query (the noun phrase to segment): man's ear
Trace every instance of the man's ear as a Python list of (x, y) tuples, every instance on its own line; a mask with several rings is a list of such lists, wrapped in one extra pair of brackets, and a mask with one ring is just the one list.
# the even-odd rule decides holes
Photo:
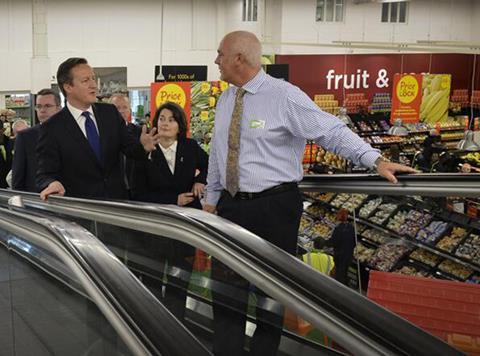
[(63, 84), (63, 88), (66, 94), (70, 93), (71, 91), (72, 85), (68, 83), (64, 83), (66, 84)]

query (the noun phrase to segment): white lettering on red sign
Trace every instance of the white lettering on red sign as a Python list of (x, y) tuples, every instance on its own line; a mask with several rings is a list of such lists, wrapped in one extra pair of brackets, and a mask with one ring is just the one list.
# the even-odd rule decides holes
[[(327, 90), (332, 90), (332, 83), (333, 85), (333, 90), (338, 90), (340, 86), (346, 89), (369, 89), (369, 81), (370, 75), (367, 70), (356, 69), (356, 74), (335, 74), (335, 70), (332, 69), (328, 71), (326, 76), (327, 84)], [(376, 82), (377, 88), (381, 88), (388, 87), (388, 83), (387, 72), (385, 69), (380, 69), (378, 73), (378, 78)]]

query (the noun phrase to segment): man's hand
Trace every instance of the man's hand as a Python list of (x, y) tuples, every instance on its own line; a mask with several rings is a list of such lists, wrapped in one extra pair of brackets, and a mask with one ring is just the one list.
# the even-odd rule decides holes
[(214, 214), (216, 211), (216, 206), (207, 204), (204, 204), (203, 206), (203, 210), (210, 213)]
[(140, 141), (144, 148), (144, 149), (147, 153), (151, 152), (155, 150), (155, 146), (159, 143), (159, 134), (155, 134), (157, 130), (158, 129), (154, 128), (148, 133), (147, 134), (147, 129), (145, 125), (142, 126), (142, 131), (140, 137)]
[(201, 183), (198, 182), (194, 184), (192, 188), (192, 193), (193, 193), (195, 197), (199, 197), (200, 198), (203, 196), (204, 190), (205, 185)]
[(186, 192), (188, 193), (182, 193), (178, 195), (177, 201), (177, 205), (182, 206), (184, 206), (190, 204), (194, 199), (194, 194), (190, 192)]
[(386, 161), (380, 161), (377, 167), (377, 171), (379, 175), (385, 178), (392, 183), (396, 184), (398, 181), (394, 174), (399, 173), (419, 173), (418, 171), (410, 167), (404, 165)]
[(40, 194), (40, 196), (42, 200), (47, 200), (50, 195), (53, 194), (57, 194), (61, 196), (65, 195), (65, 189), (63, 185), (58, 181), (52, 181)]

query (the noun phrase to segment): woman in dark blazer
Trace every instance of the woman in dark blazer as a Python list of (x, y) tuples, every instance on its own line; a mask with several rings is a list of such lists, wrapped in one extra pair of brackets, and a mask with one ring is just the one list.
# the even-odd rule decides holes
[[(167, 102), (159, 107), (155, 114), (153, 121), (153, 127), (157, 128), (160, 138), (160, 143), (145, 161), (136, 161), (133, 176), (133, 196), (134, 200), (190, 207), (201, 209), (200, 199), (203, 194), (208, 168), (208, 156), (201, 148), (196, 141), (186, 137), (187, 126), (185, 114), (182, 108), (175, 103)], [(164, 303), (181, 322), (184, 318), (187, 291), (195, 253), (195, 248), (178, 241), (168, 240), (160, 253), (168, 265), (167, 277), (168, 281), (165, 287)], [(164, 271), (159, 271), (162, 276)]]

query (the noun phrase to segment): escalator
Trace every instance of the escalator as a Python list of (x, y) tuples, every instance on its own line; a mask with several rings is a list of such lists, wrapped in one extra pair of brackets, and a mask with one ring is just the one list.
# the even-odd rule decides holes
[[(236, 305), (236, 296), (240, 291), (210, 275), (208, 255), (213, 256), (250, 282), (246, 339), (247, 348), (261, 315), (283, 316), (284, 310), (298, 322), (305, 322), (309, 327), (308, 335), (299, 329), (283, 330), (278, 355), (322, 355), (347, 353), (363, 355), (409, 354), (413, 355), (460, 354), (456, 350), (375, 304), (350, 289), (315, 271), (298, 260), (243, 229), (216, 216), (195, 210), (170, 206), (86, 200), (60, 197), (53, 197), (45, 204), (36, 195), (2, 190), (0, 194), (0, 203), (7, 206), (9, 198), (21, 194), (23, 207), (13, 208), (22, 214), (41, 213), (75, 222), (92, 232), (135, 274), (157, 299), (162, 303), (210, 350), (213, 336), (212, 291), (223, 296), (227, 305)], [(440, 179), (402, 177), (398, 186), (386, 185), (377, 177), (368, 177), (366, 184), (365, 177), (339, 179), (328, 181), (328, 177), (307, 178), (301, 185), (307, 191), (329, 191), (346, 187), (349, 192), (375, 190), (375, 194), (416, 194), (427, 191), (441, 196), (442, 187), (427, 189), (435, 181), (438, 185), (451, 186)], [(457, 179), (456, 193), (479, 194), (475, 180)], [(189, 247), (180, 249), (180, 256), (176, 256), (179, 242)]]
[(190, 355), (194, 352), (203, 355), (210, 354), (186, 328), (175, 319), (127, 269), (92, 234), (75, 224), (36, 213), (27, 214), (0, 209), (0, 272), (1, 278), (0, 289), (2, 317), (0, 321), (0, 355)]

